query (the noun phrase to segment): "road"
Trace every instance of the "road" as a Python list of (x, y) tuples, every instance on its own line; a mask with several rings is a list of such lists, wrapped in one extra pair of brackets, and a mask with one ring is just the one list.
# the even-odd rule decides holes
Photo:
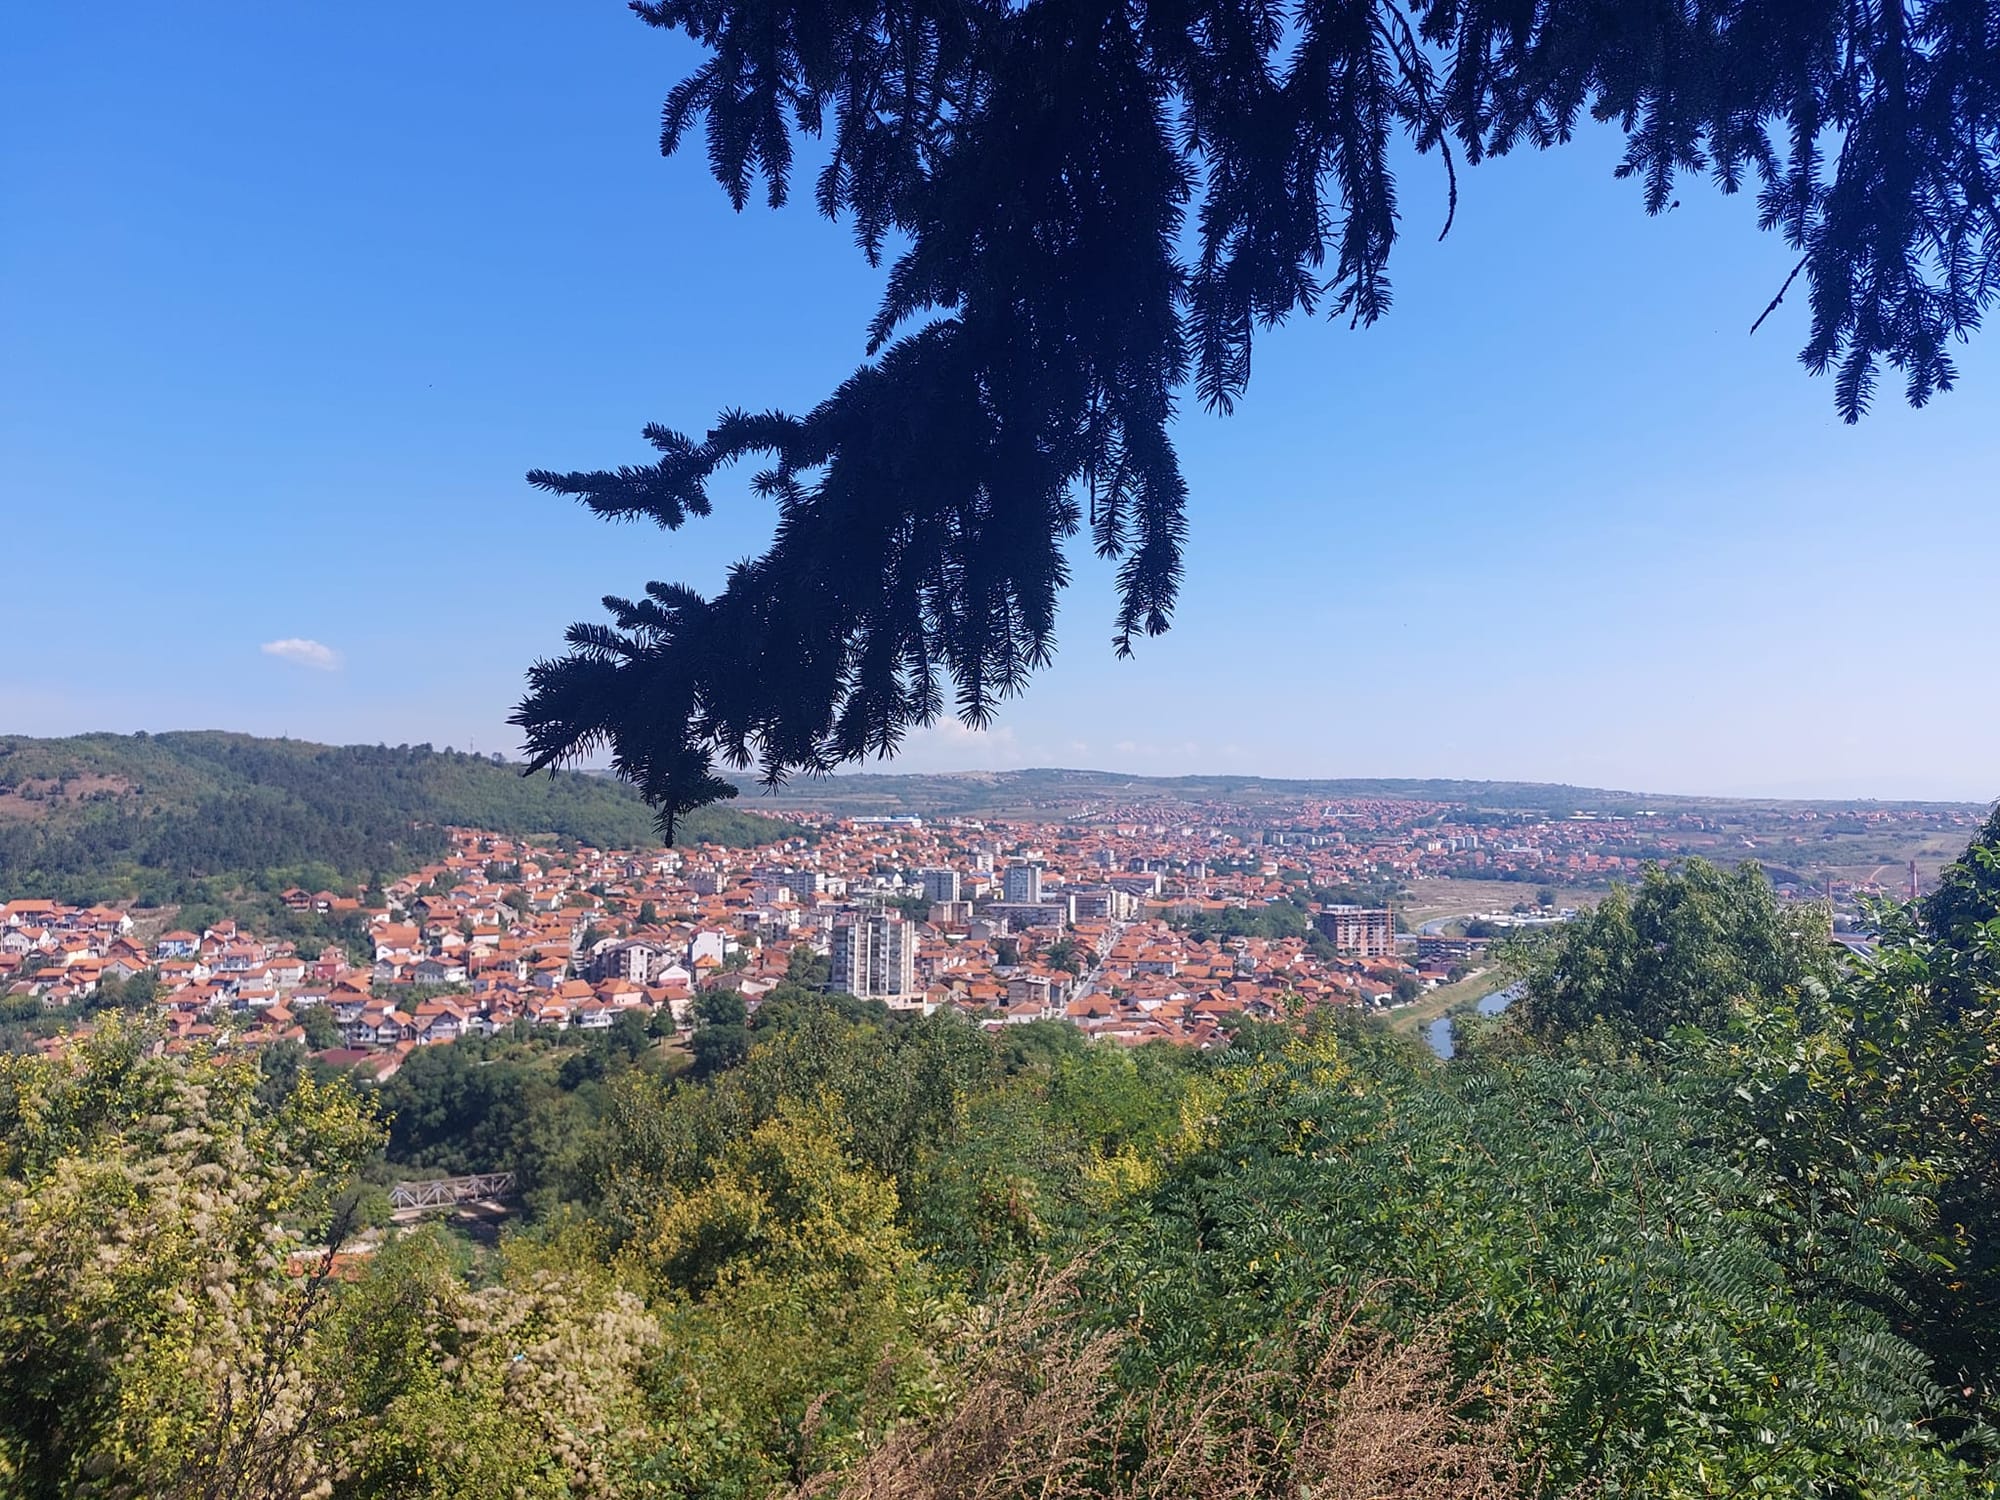
[(1097, 954), (1097, 961), (1076, 977), (1070, 988), (1071, 998), (1083, 998), (1096, 992), (1096, 988), (1105, 958), (1116, 946), (1131, 924), (1127, 922), (1113, 922), (1109, 928), (1101, 950)]

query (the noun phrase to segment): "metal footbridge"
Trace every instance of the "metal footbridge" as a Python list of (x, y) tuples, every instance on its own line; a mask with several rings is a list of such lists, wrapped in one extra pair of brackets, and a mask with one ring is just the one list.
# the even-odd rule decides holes
[(441, 1179), (395, 1183), (390, 1189), (391, 1206), (398, 1210), (448, 1209), (464, 1203), (505, 1198), (514, 1195), (517, 1185), (515, 1172), (503, 1172)]

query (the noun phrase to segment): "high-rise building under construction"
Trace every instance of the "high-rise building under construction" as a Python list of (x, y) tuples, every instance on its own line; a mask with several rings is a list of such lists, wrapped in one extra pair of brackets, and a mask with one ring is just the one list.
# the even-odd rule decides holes
[(1334, 946), (1341, 955), (1367, 958), (1392, 956), (1395, 949), (1395, 937), (1392, 913), (1388, 908), (1371, 908), (1348, 905), (1331, 905), (1322, 910), (1315, 919), (1315, 926)]

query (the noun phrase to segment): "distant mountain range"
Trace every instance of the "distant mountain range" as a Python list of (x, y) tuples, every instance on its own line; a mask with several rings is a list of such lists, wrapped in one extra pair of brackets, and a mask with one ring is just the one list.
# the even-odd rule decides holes
[[(0, 900), (22, 896), (160, 901), (211, 897), (233, 884), (253, 883), (278, 870), (352, 881), (405, 872), (443, 852), (445, 825), (478, 827), (514, 836), (551, 834), (615, 848), (658, 844), (651, 812), (632, 789), (611, 779), (572, 773), (523, 778), (520, 766), (431, 747), (338, 747), (212, 731), (125, 736), (98, 733), (60, 740), (0, 735)], [(746, 846), (792, 835), (797, 829), (779, 820), (720, 806), (681, 820), (681, 841)]]
[[(901, 774), (853, 774), (801, 780), (768, 797), (753, 785), (743, 788), (741, 806), (815, 811), (835, 816), (910, 814), (944, 816), (1073, 816), (1093, 806), (1175, 802), (1252, 809), (1313, 800), (1392, 799), (1445, 802), (1491, 811), (1617, 814), (1723, 808), (1740, 810), (1803, 804), (1775, 799), (1701, 798), (1527, 782), (1365, 778), (1293, 780), (1234, 775), (1153, 777), (1089, 770), (1040, 768), (1008, 771)], [(1837, 802), (1825, 806), (1921, 807), (1957, 804)]]

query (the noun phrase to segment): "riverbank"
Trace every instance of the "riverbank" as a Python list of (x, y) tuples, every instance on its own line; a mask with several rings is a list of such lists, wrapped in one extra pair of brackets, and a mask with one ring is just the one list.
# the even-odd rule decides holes
[(1473, 971), (1460, 981), (1440, 987), (1408, 1005), (1396, 1009), (1387, 1015), (1387, 1023), (1393, 1030), (1404, 1031), (1418, 1030), (1431, 1021), (1463, 1006), (1473, 1004), (1507, 985), (1512, 977), (1503, 966), (1495, 965)]

